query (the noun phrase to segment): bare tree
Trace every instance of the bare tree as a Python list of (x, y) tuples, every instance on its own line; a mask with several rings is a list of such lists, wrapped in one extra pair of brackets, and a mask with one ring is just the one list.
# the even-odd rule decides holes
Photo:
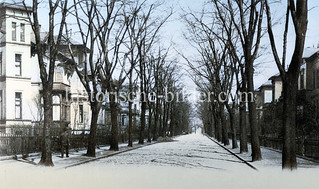
[[(302, 59), (307, 28), (307, 19), (308, 11), (307, 0), (287, 0), (287, 7), (286, 14), (285, 27), (283, 37), (283, 52), (282, 59), (280, 59), (276, 47), (274, 34), (272, 28), (272, 23), (270, 7), (268, 1), (266, 0), (266, 4), (267, 22), (269, 38), (272, 49), (273, 55), (281, 77), (283, 85), (283, 121), (282, 119), (283, 125), (284, 137), (282, 154), (282, 168), (292, 170), (297, 168), (296, 153), (296, 117), (297, 107), (296, 102), (298, 86), (298, 79), (300, 71), (300, 67), (302, 63)], [(287, 38), (289, 21), (290, 17), (292, 19), (294, 28), (295, 36), (295, 45), (292, 57), (288, 69), (286, 69), (286, 60)]]
[[(54, 69), (56, 65), (58, 50), (63, 35), (63, 31), (68, 10), (68, 6), (67, 1), (62, 1), (58, 0), (54, 1), (50, 0), (48, 1), (49, 13), (49, 21), (48, 19), (49, 28), (46, 37), (42, 39), (41, 35), (38, 10), (40, 2), (33, 0), (32, 5), (31, 12), (28, 11), (29, 20), (35, 37), (34, 47), (37, 55), (40, 72), (40, 76), (42, 85), (42, 93), (44, 113), (43, 133), (42, 152), (41, 159), (39, 163), (40, 165), (49, 166), (54, 166), (52, 159), (50, 127), (52, 124), (52, 98)], [(28, 8), (25, 1), (23, 1), (24, 7), (28, 10)], [(57, 14), (59, 14), (59, 18), (60, 19), (56, 20)]]
[[(233, 1), (229, 0), (225, 1), (217, 0), (219, 1), (212, 1), (214, 5), (216, 11), (216, 15), (219, 20), (221, 25), (223, 29), (227, 35), (227, 41), (229, 46), (232, 53), (236, 59), (240, 62), (240, 55), (243, 55), (244, 61), (245, 62), (244, 66), (245, 76), (247, 87), (247, 92), (254, 92), (254, 62), (258, 56), (258, 52), (260, 44), (260, 40), (262, 35), (262, 24), (264, 9), (264, 1), (260, 0), (239, 0)], [(259, 140), (259, 131), (256, 118), (257, 114), (255, 101), (250, 99), (248, 102), (249, 116), (249, 120), (251, 131), (252, 161), (257, 161), (262, 159)], [(232, 40), (234, 35), (238, 35), (241, 48), (236, 48), (237, 41)], [(238, 50), (242, 49), (240, 53), (238, 56)]]
[[(84, 51), (85, 56), (82, 62), (76, 62), (75, 59), (76, 58), (75, 53), (71, 47), (70, 39), (69, 42), (69, 49), (71, 57), (73, 61), (73, 66), (77, 74), (87, 93), (90, 104), (91, 110), (91, 114), (90, 133), (88, 143), (87, 154), (85, 155), (91, 156), (95, 156), (96, 139), (96, 134), (98, 115), (100, 111), (101, 107), (101, 100), (97, 96), (98, 91), (102, 93), (106, 91), (99, 90), (98, 73), (99, 66), (102, 64), (101, 59), (95, 60), (94, 56), (97, 50), (95, 45), (98, 40), (97, 38), (95, 25), (95, 21), (97, 12), (95, 3), (94, 1), (80, 2), (74, 0), (74, 12), (72, 12), (76, 19), (76, 23), (79, 31), (82, 42), (85, 46), (88, 52)], [(66, 28), (66, 33), (68, 39), (72, 38), (69, 33), (68, 28)]]

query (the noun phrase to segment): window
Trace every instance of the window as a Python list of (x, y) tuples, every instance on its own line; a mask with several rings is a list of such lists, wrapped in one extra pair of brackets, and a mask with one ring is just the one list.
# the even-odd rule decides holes
[(22, 55), (20, 54), (15, 54), (15, 75), (17, 76), (21, 76), (22, 75), (21, 70), (21, 61), (22, 63), (21, 59)]
[(22, 23), (20, 25), (20, 40), (21, 42), (25, 42), (25, 25), (26, 24)]
[(84, 119), (83, 109), (83, 105), (79, 105), (79, 122), (82, 123), (83, 123)]
[(12, 22), (12, 41), (16, 41), (16, 22)]
[(264, 103), (271, 103), (272, 101), (272, 90), (265, 90), (264, 93)]
[(305, 69), (302, 69), (300, 75), (300, 88), (301, 90), (304, 89), (304, 81), (305, 73)]
[(16, 92), (15, 95), (15, 118), (17, 119), (21, 119), (22, 117), (22, 93), (20, 92)]

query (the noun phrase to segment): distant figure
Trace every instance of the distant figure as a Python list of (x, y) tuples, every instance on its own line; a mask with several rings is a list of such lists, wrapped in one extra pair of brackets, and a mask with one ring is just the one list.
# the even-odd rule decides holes
[(63, 132), (61, 134), (61, 156), (63, 159), (64, 155), (64, 149), (65, 151), (66, 157), (69, 157), (69, 140), (71, 133), (71, 128), (67, 125), (63, 128)]

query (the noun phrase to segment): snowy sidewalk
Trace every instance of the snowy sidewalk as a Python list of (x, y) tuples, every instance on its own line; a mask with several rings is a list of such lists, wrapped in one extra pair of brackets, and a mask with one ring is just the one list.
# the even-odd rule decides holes
[[(86, 149), (76, 150), (74, 149), (70, 149), (69, 155), (68, 159), (67, 157), (61, 158), (61, 153), (53, 153), (52, 156), (52, 160), (54, 164), (54, 168), (65, 168), (74, 166), (86, 163), (97, 160), (98, 159), (104, 158), (122, 153), (128, 151), (137, 149), (144, 146), (147, 146), (151, 144), (155, 144), (154, 142), (150, 143), (146, 143), (142, 145), (137, 143), (138, 142), (134, 142), (132, 147), (128, 147), (126, 143), (119, 144), (119, 151), (111, 151), (109, 150), (109, 146), (102, 146), (96, 149), (96, 157), (91, 157), (85, 156), (86, 153)], [(17, 155), (17, 160), (13, 160), (13, 156), (8, 156), (1, 158), (3, 159), (0, 163), (1, 164), (3, 164), (9, 161), (13, 161), (30, 164), (33, 165), (37, 165), (40, 160), (41, 157), (41, 153), (34, 153), (29, 155), (30, 156), (26, 158), (22, 158), (22, 155)]]
[[(232, 149), (231, 145), (232, 141), (230, 139), (230, 145), (225, 146), (227, 148), (242, 158), (247, 161), (259, 170), (261, 171), (265, 171), (271, 169), (278, 170), (279, 172), (282, 168), (282, 153), (277, 150), (275, 150), (264, 147), (261, 146), (262, 159), (261, 161), (251, 162), (251, 146), (252, 145), (248, 144), (248, 152), (244, 153), (240, 153), (240, 148)], [(319, 170), (319, 163), (301, 158), (297, 158), (298, 169), (315, 169)], [(239, 143), (238, 141), (238, 145), (239, 147)]]

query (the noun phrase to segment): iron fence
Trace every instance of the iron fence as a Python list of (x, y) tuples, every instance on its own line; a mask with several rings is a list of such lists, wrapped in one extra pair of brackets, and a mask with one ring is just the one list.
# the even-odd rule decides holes
[[(319, 139), (296, 139), (296, 149), (297, 154), (303, 156), (319, 160)], [(282, 150), (283, 144), (283, 139), (281, 138), (268, 137), (264, 136), (260, 136), (260, 144), (263, 146), (275, 149)]]
[[(41, 152), (43, 135), (42, 132), (42, 128), (38, 126), (37, 127), (25, 126), (14, 126), (6, 128), (7, 133), (0, 132), (0, 155), (7, 155), (26, 154), (38, 152)], [(87, 147), (90, 130), (72, 130), (70, 138), (70, 147), (76, 150)], [(110, 140), (110, 135), (109, 128), (99, 125), (97, 130), (96, 137), (96, 142), (97, 146), (108, 145)], [(61, 144), (60, 135), (62, 132), (60, 127), (50, 127), (50, 135), (52, 143), (51, 148), (54, 153), (60, 151)]]

